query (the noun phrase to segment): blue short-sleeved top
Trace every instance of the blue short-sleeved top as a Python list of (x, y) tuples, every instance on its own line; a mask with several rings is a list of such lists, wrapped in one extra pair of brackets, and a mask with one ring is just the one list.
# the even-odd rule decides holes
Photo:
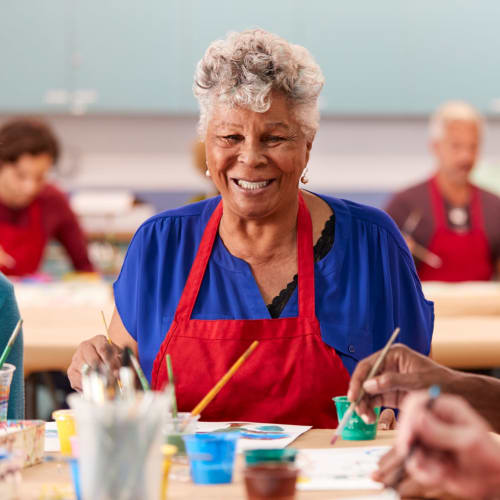
[[(401, 326), (399, 341), (424, 354), (429, 354), (434, 320), (433, 303), (425, 300), (411, 255), (398, 229), (390, 217), (380, 210), (348, 201), (321, 195), (335, 213), (335, 237), (333, 246), (327, 255), (315, 264), (316, 315), (319, 321), (323, 340), (337, 351), (349, 372), (353, 371), (358, 361), (383, 347), (395, 327)], [(158, 214), (143, 223), (136, 233), (130, 245), (120, 274), (114, 285), (115, 303), (125, 328), (137, 342), (141, 365), (150, 380), (154, 360), (169, 329), (206, 225), (221, 197), (217, 197)], [(221, 239), (217, 236), (192, 315), (193, 319), (270, 319), (270, 315), (248, 264), (228, 252)], [(294, 317), (298, 315), (297, 288), (283, 309), (281, 317)]]

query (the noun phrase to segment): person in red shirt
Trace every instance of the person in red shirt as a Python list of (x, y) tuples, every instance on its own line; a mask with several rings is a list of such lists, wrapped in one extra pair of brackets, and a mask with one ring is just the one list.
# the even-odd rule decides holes
[(58, 159), (60, 150), (58, 142), (54, 134), (46, 123), (34, 119), (15, 119), (4, 124), (0, 129), (0, 271), (7, 275), (22, 276), (38, 272), (45, 248), (50, 239), (54, 239), (60, 242), (66, 250), (76, 271), (93, 271), (93, 267), (89, 259), (84, 235), (65, 195), (53, 185), (47, 182), (48, 175)]
[(482, 131), (482, 118), (474, 108), (465, 102), (447, 102), (439, 108), (433, 116), (430, 124), (431, 148), (436, 160), (436, 172), (430, 179), (396, 194), (385, 209), (401, 229), (415, 258), (418, 273), (421, 281), (484, 281), (492, 279), (496, 273), (500, 273), (500, 197), (477, 187), (469, 180), (479, 153)]

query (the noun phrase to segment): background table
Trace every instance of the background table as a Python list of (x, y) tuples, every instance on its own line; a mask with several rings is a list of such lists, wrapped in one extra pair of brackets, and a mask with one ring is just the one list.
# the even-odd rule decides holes
[[(168, 499), (175, 500), (185, 500), (200, 499), (209, 500), (242, 499), (246, 498), (242, 475), (243, 459), (239, 454), (236, 462), (234, 481), (228, 485), (213, 485), (205, 486), (175, 481), (170, 481), (168, 493)], [(71, 481), (69, 467), (65, 464), (57, 464), (53, 462), (38, 465), (24, 470), (21, 499), (26, 500), (34, 500), (38, 498), (41, 490), (45, 485), (55, 484), (60, 485), (69, 484)], [(329, 442), (333, 434), (334, 430), (313, 429), (298, 438), (291, 446), (297, 448), (330, 448)], [(296, 500), (322, 500), (376, 494), (381, 490), (371, 491), (337, 491), (318, 491), (298, 492)], [(395, 431), (379, 431), (375, 441), (361, 441), (353, 442), (340, 440), (336, 446), (341, 447), (382, 445), (390, 445), (394, 442)]]
[[(112, 317), (113, 303), (111, 285), (102, 283), (92, 284), (62, 284), (34, 285), (15, 284), (20, 309), (24, 320), (25, 353), (24, 362), (25, 375), (38, 370), (66, 370), (77, 347), (82, 341), (95, 335), (104, 333), (100, 311), (104, 310), (108, 320)], [(432, 349), (432, 357), (438, 362), (454, 368), (487, 368), (500, 367), (500, 283), (456, 284), (424, 284), (424, 291), (429, 299), (435, 300), (436, 315)]]

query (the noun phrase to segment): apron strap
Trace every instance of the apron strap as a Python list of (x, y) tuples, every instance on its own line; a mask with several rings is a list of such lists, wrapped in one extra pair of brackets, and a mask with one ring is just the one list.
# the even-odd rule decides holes
[(301, 192), (299, 190), (299, 205), (297, 221), (297, 238), (298, 278), (298, 315), (307, 318), (315, 318), (315, 286), (314, 263), (313, 250), (312, 227), (312, 219)]
[(429, 181), (429, 188), (431, 200), (432, 214), (433, 212), (434, 222), (436, 226), (435, 230), (446, 228), (448, 227), (446, 213), (445, 215), (444, 201), (439, 189), (437, 182), (437, 176), (433, 176)]
[[(299, 203), (297, 221), (297, 247), (298, 269), (298, 294), (299, 316), (307, 318), (315, 318), (314, 267), (312, 236), (312, 223), (310, 214), (299, 190), (298, 199)], [(212, 214), (205, 229), (194, 261), (189, 274), (176, 311), (174, 322), (186, 321), (190, 319), (198, 295), (217, 234), (223, 210), (223, 204), (221, 200)]]
[(218, 204), (211, 216), (205, 229), (196, 255), (185, 285), (176, 311), (174, 320), (189, 319), (193, 310), (211, 253), (217, 233), (223, 210), (222, 199)]
[(471, 184), (471, 201), (470, 205), (471, 227), (474, 230), (478, 230), (484, 232), (484, 221), (481, 201), (481, 197), (480, 192), (477, 186)]

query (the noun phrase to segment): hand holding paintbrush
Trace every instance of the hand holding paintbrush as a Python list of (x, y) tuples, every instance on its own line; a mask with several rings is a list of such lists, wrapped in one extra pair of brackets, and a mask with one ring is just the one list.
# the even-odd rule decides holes
[[(366, 393), (362, 387), (356, 401), (352, 402), (339, 424), (331, 441), (332, 446), (341, 434), (343, 429), (347, 424), (357, 406)], [(366, 381), (374, 376), (375, 376), (382, 364), (389, 350), (399, 333), (400, 329), (398, 326), (394, 331), (368, 374)]]

